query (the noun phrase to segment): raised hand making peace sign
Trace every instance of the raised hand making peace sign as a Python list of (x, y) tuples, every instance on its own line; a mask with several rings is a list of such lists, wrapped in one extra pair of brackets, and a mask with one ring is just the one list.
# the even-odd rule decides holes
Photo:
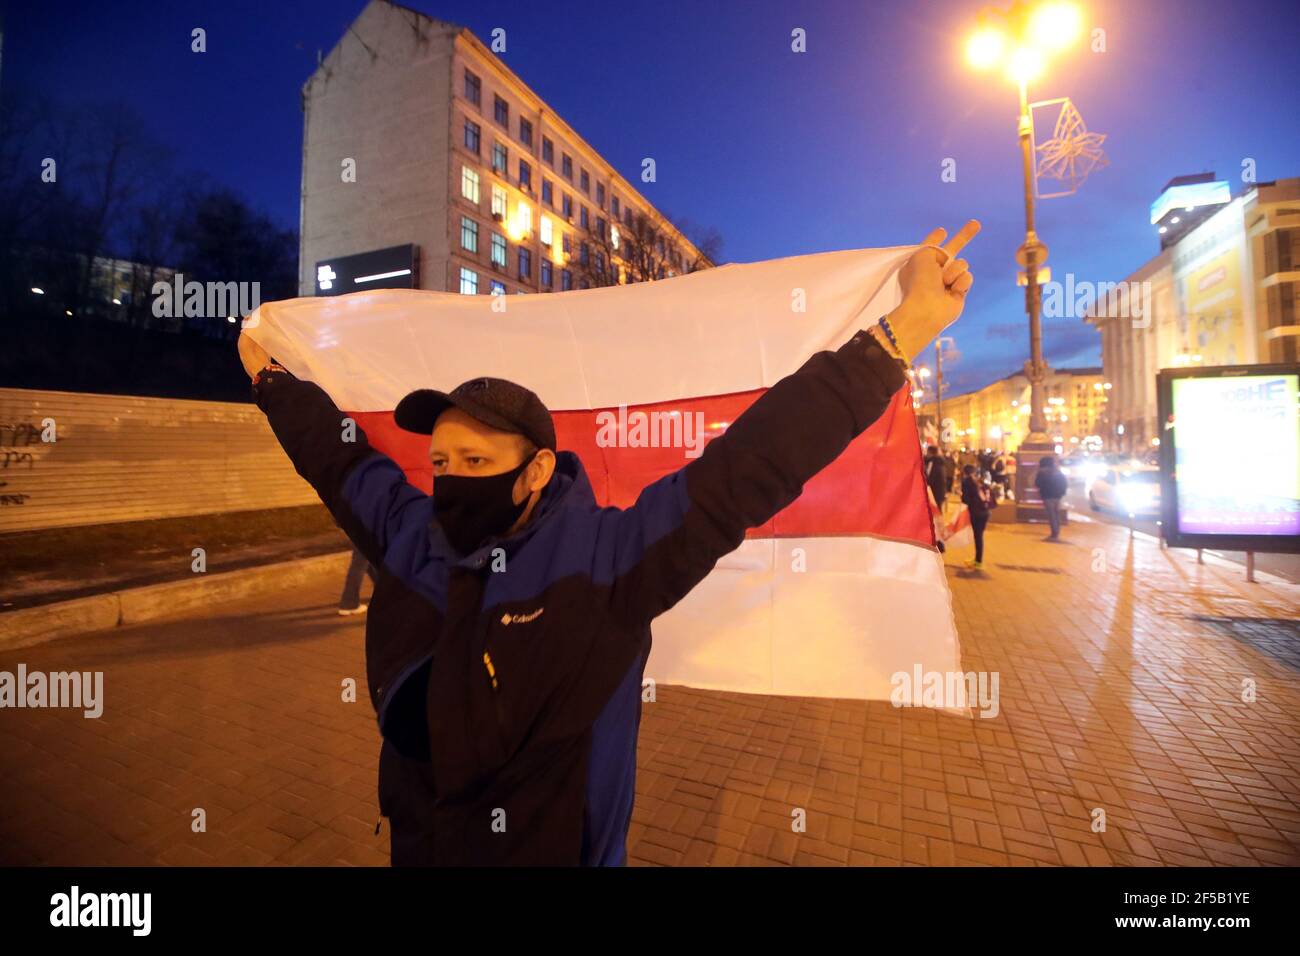
[[(911, 256), (900, 272), (900, 280), (903, 296), (900, 306), (888, 317), (900, 349), (909, 361), (914, 359), (927, 345), (960, 315), (973, 282), (973, 276), (966, 261), (955, 257), (980, 230), (978, 221), (970, 220), (940, 248), (922, 248)], [(922, 242), (927, 247), (939, 246), (947, 235), (946, 230), (939, 228), (932, 231)]]

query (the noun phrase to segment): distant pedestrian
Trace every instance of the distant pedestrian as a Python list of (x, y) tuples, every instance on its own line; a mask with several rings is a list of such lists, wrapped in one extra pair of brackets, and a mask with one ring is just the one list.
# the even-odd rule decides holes
[(926, 484), (930, 489), (941, 512), (944, 506), (950, 483), (950, 477), (946, 462), (940, 454), (937, 446), (932, 445), (927, 448), (927, 453), (923, 461), (923, 468)]
[(981, 570), (984, 550), (984, 531), (989, 519), (991, 507), (991, 495), (989, 489), (977, 479), (977, 468), (973, 465), (966, 465), (963, 469), (961, 492), (962, 501), (968, 508), (975, 545), (975, 558), (967, 565), (972, 569)]
[(366, 611), (369, 604), (360, 602), (360, 593), (363, 577), (369, 575), (373, 587), (376, 581), (375, 570), (358, 548), (354, 547), (339, 604), (338, 614), (344, 616), (355, 615)]
[(1068, 489), (1068, 480), (1063, 472), (1058, 469), (1054, 456), (1046, 456), (1040, 461), (1035, 479), (1035, 485), (1041, 496), (1047, 516), (1051, 532), (1046, 540), (1059, 541), (1061, 501)]
[(991, 475), (994, 484), (1000, 486), (1002, 495), (1005, 496), (1008, 490), (1008, 477), (1003, 459), (1000, 457), (993, 462)]

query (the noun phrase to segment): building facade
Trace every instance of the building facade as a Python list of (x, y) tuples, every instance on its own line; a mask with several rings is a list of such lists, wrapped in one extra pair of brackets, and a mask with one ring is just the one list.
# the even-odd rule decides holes
[[(1112, 385), (1107, 419), (1100, 424), (1107, 448), (1136, 454), (1158, 443), (1156, 375), (1163, 368), (1295, 362), (1300, 334), (1297, 300), (1300, 295), (1300, 177), (1258, 184), (1234, 199), (1226, 198), (1227, 183), (1208, 183), (1202, 175), (1195, 187), (1221, 187), (1208, 216), (1201, 205), (1177, 205), (1197, 202), (1194, 192), (1181, 192), (1175, 205), (1165, 200), (1170, 191), (1193, 189), (1192, 185), (1174, 179), (1153, 207), (1152, 224), (1160, 229), (1162, 250), (1120, 284), (1141, 290), (1140, 308), (1108, 308), (1099, 304), (1085, 319), (1101, 333), (1104, 376)], [(1178, 213), (1194, 213), (1194, 218), (1180, 223)]]
[[(478, 294), (562, 291), (618, 282), (667, 277), (711, 265), (699, 250), (469, 30), (381, 0), (372, 0), (303, 87), (304, 131), (299, 294), (332, 294), (395, 286)], [(633, 257), (633, 235), (643, 241)]]
[[(1014, 452), (1029, 434), (1030, 383), (1022, 371), (1007, 376), (975, 392), (943, 398), (941, 419), (933, 399), (921, 405), (918, 412), (923, 438), (929, 441), (939, 438), (945, 448), (950, 450), (989, 449), (1001, 452)], [(1096, 445), (1099, 441), (1099, 431), (1112, 390), (1099, 368), (1049, 369), (1044, 385), (1046, 401), (1045, 412), (1049, 436), (1059, 447), (1058, 451), (1066, 454), (1082, 445)]]

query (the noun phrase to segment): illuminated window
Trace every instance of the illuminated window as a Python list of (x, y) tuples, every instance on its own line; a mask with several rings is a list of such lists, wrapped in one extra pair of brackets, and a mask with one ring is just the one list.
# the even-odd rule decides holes
[(518, 214), (520, 226), (523, 233), (528, 235), (532, 230), (532, 220), (531, 207), (526, 203), (520, 202), (518, 209)]
[(620, 245), (620, 232), (617, 225), (612, 225), (610, 234), (612, 247), (616, 250), (618, 250)]
[(468, 167), (462, 167), (462, 197), (477, 205), (480, 201), (480, 178), (478, 173)]
[(507, 197), (506, 190), (499, 184), (494, 183), (492, 187), (492, 201), (491, 210), (494, 217), (505, 218), (507, 211)]
[(460, 270), (460, 294), (473, 295), (477, 294), (478, 288), (478, 277), (477, 273), (470, 269), (463, 267)]
[(507, 291), (505, 284), (498, 280), (490, 280), (490, 293), (494, 295), (504, 295)]
[(464, 97), (476, 106), (481, 105), (481, 82), (479, 77), (467, 69), (464, 72)]
[(474, 220), (468, 217), (462, 217), (461, 245), (463, 249), (476, 253), (478, 250), (478, 223)]
[(507, 242), (504, 236), (493, 232), (491, 239), (490, 259), (492, 264), (504, 269), (507, 263)]
[(550, 246), (553, 240), (553, 236), (552, 221), (550, 217), (544, 215), (540, 217), (540, 240), (543, 245)]

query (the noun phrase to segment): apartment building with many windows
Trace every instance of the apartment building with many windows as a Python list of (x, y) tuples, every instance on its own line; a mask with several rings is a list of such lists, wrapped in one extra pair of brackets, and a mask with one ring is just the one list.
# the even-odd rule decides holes
[[(713, 264), (483, 43), (467, 29), (382, 0), (371, 0), (303, 88), (304, 134), (299, 294), (338, 294), (378, 287), (405, 287), (479, 294), (559, 291), (676, 275)], [(648, 257), (629, 252), (639, 239)]]

